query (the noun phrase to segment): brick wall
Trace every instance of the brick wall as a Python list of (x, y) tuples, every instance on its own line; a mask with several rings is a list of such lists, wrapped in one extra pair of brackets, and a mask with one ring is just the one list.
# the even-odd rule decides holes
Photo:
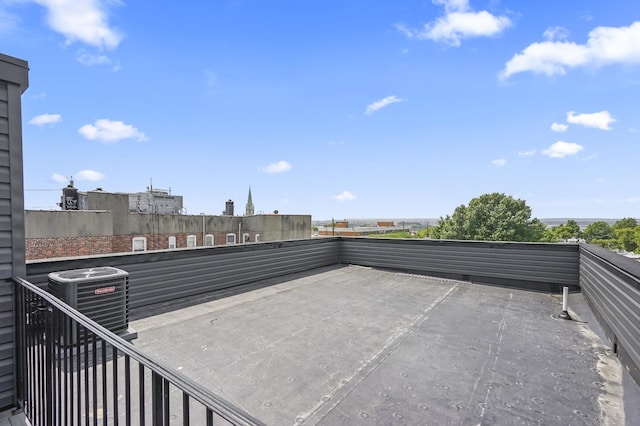
[(112, 236), (102, 236), (98, 237), (71, 237), (49, 238), (29, 238), (25, 240), (26, 252), (26, 260), (43, 259), (57, 257), (61, 257), (84, 256), (98, 254), (106, 254), (113, 253), (112, 248)]
[[(133, 238), (146, 237), (147, 250), (161, 250), (168, 249), (168, 243), (170, 235), (176, 237), (176, 248), (187, 248), (187, 235), (196, 235), (196, 245), (199, 247), (203, 246), (203, 233), (174, 233), (172, 234), (144, 234), (92, 237), (29, 238), (26, 239), (26, 260), (32, 260), (62, 257), (84, 256), (102, 254), (133, 252)], [(228, 232), (224, 231), (206, 233), (214, 235), (214, 246), (225, 245)], [(256, 232), (247, 231), (242, 233), (250, 235), (248, 242), (255, 242)], [(236, 233), (236, 242), (239, 242)]]

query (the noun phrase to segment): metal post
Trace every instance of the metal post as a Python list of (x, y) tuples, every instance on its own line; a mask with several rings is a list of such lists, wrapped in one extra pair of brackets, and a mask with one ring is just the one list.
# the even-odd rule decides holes
[(164, 425), (164, 419), (163, 412), (164, 398), (163, 391), (164, 393), (163, 381), (162, 377), (154, 371), (152, 371), (152, 419), (153, 425), (159, 426)]
[(53, 424), (54, 414), (53, 407), (54, 403), (53, 369), (54, 358), (53, 353), (53, 327), (52, 323), (53, 311), (51, 307), (43, 307), (42, 310), (44, 320), (45, 332), (45, 338), (46, 353), (44, 361), (45, 363), (45, 392), (44, 396), (45, 410), (45, 423), (49, 425)]
[(563, 288), (563, 303), (562, 312), (559, 316), (559, 318), (567, 320), (571, 320), (572, 319), (569, 313), (568, 312), (568, 296), (569, 288), (565, 285)]

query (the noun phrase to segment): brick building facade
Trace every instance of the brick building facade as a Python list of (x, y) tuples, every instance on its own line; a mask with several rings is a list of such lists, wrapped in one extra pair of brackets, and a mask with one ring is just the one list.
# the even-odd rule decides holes
[(235, 244), (245, 244), (270, 241), (311, 238), (311, 215), (266, 214), (238, 216), (191, 215), (130, 212), (129, 194), (111, 193), (98, 190), (86, 192), (86, 202), (96, 210), (65, 210), (55, 211), (25, 210), (26, 243), (26, 260), (121, 253), (154, 250), (167, 250)]

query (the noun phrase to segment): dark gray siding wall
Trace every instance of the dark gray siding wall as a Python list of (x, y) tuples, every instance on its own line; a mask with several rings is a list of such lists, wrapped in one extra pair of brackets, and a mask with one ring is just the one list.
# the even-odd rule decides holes
[(577, 289), (578, 279), (579, 252), (578, 245), (487, 242), (473, 241), (411, 240), (361, 238), (343, 238), (341, 246), (341, 262), (351, 264), (398, 270), (482, 283), (511, 286), (546, 291), (560, 291), (564, 285)]
[(339, 263), (338, 254), (339, 241), (331, 239), (260, 243), (225, 247), (213, 247), (81, 258), (34, 262), (27, 265), (27, 279), (36, 285), (47, 286), (49, 272), (100, 266), (111, 266), (121, 268), (129, 273), (129, 299), (130, 317), (135, 318), (143, 317), (167, 303), (174, 303), (177, 299), (208, 295), (213, 293), (224, 294), (245, 285)]
[(599, 321), (614, 349), (624, 364), (638, 383), (640, 382), (640, 262), (621, 256), (594, 245), (582, 245), (580, 252), (580, 283), (584, 297)]
[(24, 214), (22, 144), (21, 96), (28, 86), (28, 67), (26, 62), (0, 54), (0, 409), (15, 405), (14, 348), (13, 283), (11, 278), (16, 275), (25, 275)]

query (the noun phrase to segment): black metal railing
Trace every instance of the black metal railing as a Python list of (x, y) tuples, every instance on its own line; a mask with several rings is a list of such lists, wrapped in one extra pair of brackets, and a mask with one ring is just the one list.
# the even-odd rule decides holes
[(152, 359), (131, 344), (67, 305), (44, 290), (21, 278), (14, 278), (15, 284), (17, 400), (32, 425), (96, 426), (101, 425), (167, 425), (171, 424), (198, 425), (227, 424), (236, 425), (259, 425), (263, 423), (169, 367)]

